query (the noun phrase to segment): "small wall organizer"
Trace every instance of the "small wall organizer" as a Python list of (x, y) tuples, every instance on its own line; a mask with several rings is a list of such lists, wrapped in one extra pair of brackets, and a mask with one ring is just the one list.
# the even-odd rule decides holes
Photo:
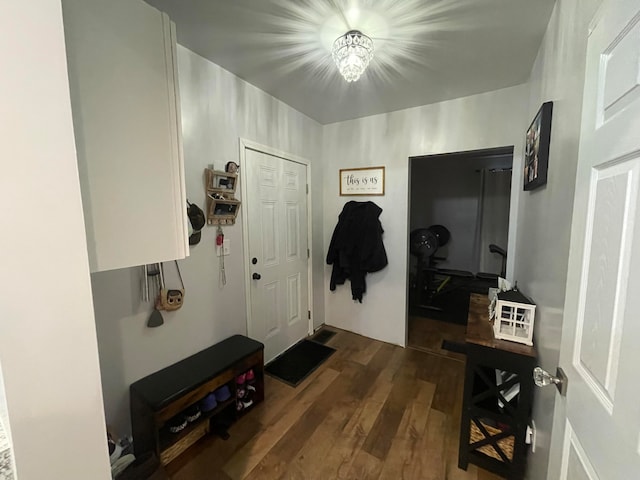
[(207, 225), (233, 225), (239, 211), (241, 202), (233, 197), (239, 180), (236, 172), (217, 171), (206, 167), (205, 172), (207, 199)]

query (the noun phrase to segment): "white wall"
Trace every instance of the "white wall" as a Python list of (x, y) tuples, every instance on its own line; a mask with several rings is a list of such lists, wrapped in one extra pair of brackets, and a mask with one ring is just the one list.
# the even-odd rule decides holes
[[(200, 244), (192, 247), (190, 257), (180, 262), (186, 289), (184, 306), (176, 312), (163, 312), (165, 325), (151, 330), (145, 326), (151, 306), (140, 302), (139, 268), (92, 274), (93, 289), (107, 419), (121, 434), (129, 431), (128, 386), (133, 382), (236, 333), (246, 334), (246, 318), (241, 208), (236, 224), (224, 228), (225, 238), (230, 240), (231, 255), (225, 258), (227, 285), (222, 289), (219, 284), (219, 259), (215, 255), (215, 227), (205, 227)], [(204, 169), (210, 164), (221, 170), (228, 161), (239, 162), (239, 137), (245, 138), (310, 160), (312, 180), (314, 273), (314, 324), (321, 324), (324, 316), (322, 221), (322, 170), (319, 164), (322, 130), (319, 124), (207, 60), (179, 46), (178, 63), (182, 110), (187, 198), (205, 208)], [(177, 283), (174, 266), (166, 263), (167, 282)], [(240, 198), (241, 184), (235, 196)]]
[(35, 0), (27, 2), (0, 2), (0, 106), (0, 141), (2, 145), (0, 185), (3, 230), (0, 236), (2, 311), (0, 323), (0, 356), (6, 393), (6, 405), (13, 443), (18, 479), (23, 480), (61, 479), (110, 479), (101, 390), (96, 335), (91, 297), (88, 261), (73, 133), (60, 1)]
[[(531, 74), (528, 118), (530, 123), (543, 102), (554, 101), (548, 177), (548, 183), (539, 189), (529, 192), (521, 192), (518, 240), (516, 250), (515, 277), (521, 290), (532, 298), (537, 305), (534, 339), (541, 367), (553, 373), (558, 365), (570, 239), (570, 231), (578, 150), (588, 22), (594, 13), (598, 0), (558, 0)], [(556, 389), (536, 389), (533, 416), (538, 430), (536, 453), (529, 456), (529, 479), (558, 478), (554, 475), (547, 477), (547, 464), (550, 453), (550, 439)]]
[[(349, 283), (325, 295), (325, 323), (391, 343), (404, 345), (406, 333), (406, 304), (408, 237), (408, 157), (428, 154), (445, 153), (514, 145), (514, 178), (520, 178), (522, 146), (528, 90), (524, 85), (425, 106), (324, 126), (322, 155), (325, 183), (324, 206), (324, 238), (327, 246), (343, 205), (350, 200), (374, 200), (383, 210), (381, 220), (385, 233), (383, 237), (390, 263), (384, 270), (367, 276), (367, 290), (362, 304), (352, 301)], [(386, 194), (380, 197), (340, 197), (337, 179), (339, 168), (374, 166), (386, 166)], [(517, 209), (517, 194), (512, 192), (512, 210), (511, 225), (515, 228), (514, 214)], [(328, 291), (331, 267), (325, 266), (325, 287)], [(510, 232), (509, 251), (515, 238), (515, 232)]]

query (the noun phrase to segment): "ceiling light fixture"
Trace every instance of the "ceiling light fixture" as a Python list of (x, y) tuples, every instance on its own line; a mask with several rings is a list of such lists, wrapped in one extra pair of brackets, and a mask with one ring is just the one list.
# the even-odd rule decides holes
[(369, 64), (370, 61), (373, 57), (373, 42), (370, 37), (357, 30), (351, 30), (335, 40), (332, 50), (332, 56), (340, 72), (347, 82), (353, 82), (358, 80)]

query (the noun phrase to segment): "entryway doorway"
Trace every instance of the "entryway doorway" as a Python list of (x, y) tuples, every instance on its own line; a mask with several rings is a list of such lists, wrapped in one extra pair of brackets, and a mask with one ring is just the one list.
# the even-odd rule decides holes
[(311, 306), (310, 217), (308, 194), (309, 163), (305, 160), (246, 140), (240, 140), (241, 164), (240, 168), (242, 192), (246, 288), (247, 294), (247, 331), (249, 336), (265, 344), (264, 359), (267, 363), (312, 332), (311, 317)]
[(497, 277), (506, 275), (506, 267), (512, 176), (513, 146), (481, 150), (414, 157), (409, 158), (409, 272), (407, 297), (409, 306), (407, 346), (461, 360), (465, 359), (461, 349), (465, 334), (470, 293), (486, 294), (489, 287), (497, 286)]

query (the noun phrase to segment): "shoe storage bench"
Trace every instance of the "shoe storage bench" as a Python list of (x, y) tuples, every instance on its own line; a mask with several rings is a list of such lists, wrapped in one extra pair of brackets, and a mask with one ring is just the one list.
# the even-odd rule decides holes
[[(201, 438), (216, 429), (217, 424), (235, 420), (253, 406), (264, 399), (263, 344), (241, 335), (235, 335), (181, 361), (137, 381), (130, 386), (130, 408), (135, 456), (148, 452), (154, 452), (165, 466)], [(194, 408), (214, 391), (227, 385), (231, 395), (211, 410), (203, 413), (178, 433), (169, 432), (170, 421), (190, 407)], [(252, 405), (245, 409), (237, 394), (239, 389), (236, 385), (236, 379), (249, 370), (253, 371), (255, 379)], [(223, 427), (221, 434), (226, 434)]]

